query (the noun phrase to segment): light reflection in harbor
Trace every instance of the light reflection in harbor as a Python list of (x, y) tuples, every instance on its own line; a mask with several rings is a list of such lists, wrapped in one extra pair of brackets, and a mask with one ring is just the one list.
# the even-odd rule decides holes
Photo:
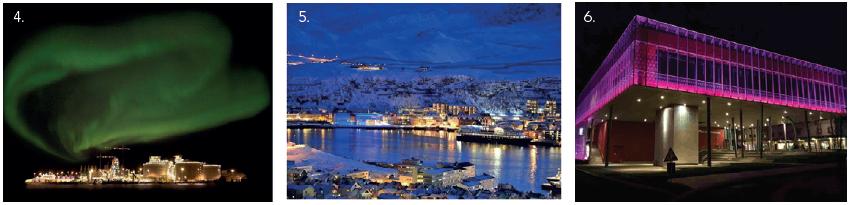
[(537, 157), (538, 153), (537, 152), (538, 148), (537, 146), (533, 146), (529, 148), (530, 164), (530, 170), (529, 181), (530, 183), (534, 183), (534, 182), (537, 177), (536, 172), (537, 174)]
[(396, 162), (407, 158), (414, 157), (429, 161), (468, 161), (475, 164), (478, 174), (486, 172), (497, 178), (498, 182), (511, 184), (520, 190), (531, 190), (542, 192), (540, 185), (546, 182), (546, 177), (555, 175), (560, 167), (560, 148), (553, 147), (520, 146), (476, 143), (456, 141), (454, 132), (419, 130), (370, 130), (348, 129), (325, 129), (325, 137), (321, 137), (316, 129), (310, 132), (302, 131), (307, 129), (287, 129), (288, 140), (300, 144), (304, 144), (341, 157), (363, 161), (373, 161)]

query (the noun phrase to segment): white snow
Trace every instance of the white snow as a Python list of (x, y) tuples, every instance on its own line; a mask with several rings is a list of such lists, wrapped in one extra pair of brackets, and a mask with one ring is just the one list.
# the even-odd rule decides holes
[(344, 158), (334, 155), (303, 145), (296, 145), (289, 141), (287, 152), (287, 160), (295, 162), (295, 166), (312, 166), (314, 169), (335, 172), (346, 173), (352, 170), (366, 170), (373, 174), (391, 174), (396, 172), (395, 170), (371, 165), (358, 161)]

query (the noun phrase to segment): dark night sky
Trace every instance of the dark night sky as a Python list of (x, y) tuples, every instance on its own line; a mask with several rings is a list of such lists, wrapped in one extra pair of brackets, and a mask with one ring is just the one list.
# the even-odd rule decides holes
[[(236, 201), (272, 201), (272, 138), (271, 103), (265, 109), (253, 117), (228, 123), (221, 126), (156, 142), (126, 146), (131, 148), (122, 161), (126, 168), (134, 168), (146, 161), (149, 155), (160, 155), (169, 159), (178, 153), (188, 159), (223, 165), (223, 169), (235, 168), (245, 173), (248, 179), (244, 184), (220, 186), (211, 189), (179, 190), (138, 190), (134, 189), (116, 190), (88, 190), (84, 189), (70, 190), (63, 189), (33, 190), (24, 188), (24, 179), (32, 177), (32, 173), (38, 169), (67, 168), (78, 168), (80, 164), (67, 162), (45, 153), (24, 141), (4, 122), (4, 201)], [(255, 68), (265, 75), (270, 97), (272, 88), (272, 4), (5, 4), (3, 14), (9, 17), (4, 24), (4, 58), (7, 63), (21, 46), (26, 38), (52, 26), (65, 24), (82, 25), (109, 25), (126, 21), (139, 16), (181, 11), (195, 11), (206, 12), (219, 18), (230, 30), (232, 41), (230, 60), (231, 66)], [(18, 9), (25, 23), (14, 23), (11, 18)], [(86, 164), (95, 164), (97, 160), (91, 159)]]
[[(576, 17), (576, 95), (578, 96), (635, 14), (640, 15), (710, 35), (808, 61), (846, 71), (846, 3), (840, 3), (576, 3), (575, 13)], [(583, 17), (588, 10), (595, 20), (592, 24), (584, 22)]]

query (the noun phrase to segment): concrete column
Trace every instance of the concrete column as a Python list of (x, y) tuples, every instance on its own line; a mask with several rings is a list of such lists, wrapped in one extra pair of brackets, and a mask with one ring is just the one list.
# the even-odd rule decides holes
[(738, 158), (739, 154), (738, 156), (737, 140), (738, 136), (737, 130), (736, 130), (734, 125), (735, 121), (735, 117), (731, 118), (731, 122), (734, 124), (729, 124), (730, 126), (731, 132), (733, 136), (732, 137), (733, 146), (734, 154), (734, 158)]
[(787, 144), (788, 138), (788, 133), (786, 123), (783, 119), (781, 119), (782, 127), (783, 127), (784, 145), (784, 151), (788, 150)]
[(660, 166), (665, 164), (664, 159), (669, 149), (673, 149), (678, 158), (677, 164), (699, 164), (698, 123), (698, 110), (696, 106), (674, 105), (676, 106), (667, 107), (659, 110), (657, 114), (655, 137), (654, 165)]
[(609, 165), (610, 160), (609, 159), (611, 150), (609, 141), (610, 143), (611, 134), (610, 136), (611, 131), (610, 131), (613, 127), (612, 119), (613, 117), (613, 105), (612, 103), (609, 107), (608, 120), (606, 126), (606, 132), (605, 147), (605, 151), (604, 155), (605, 155), (604, 159), (605, 167), (608, 167)]
[(745, 153), (744, 142), (745, 138), (744, 133), (744, 129), (745, 127), (743, 121), (743, 113), (742, 106), (740, 103), (739, 116), (739, 121), (740, 133), (739, 137), (741, 137), (740, 141), (742, 144), (741, 157), (745, 158)]
[(760, 118), (758, 122), (758, 127), (759, 127), (757, 139), (757, 146), (756, 146), (759, 151), (759, 154), (760, 158), (763, 158), (763, 138), (764, 130), (765, 126), (763, 125), (764, 113), (764, 108), (763, 103), (760, 103)]
[(708, 167), (712, 167), (712, 137), (711, 128), (712, 124), (711, 117), (711, 104), (710, 97), (706, 96), (706, 106), (707, 104), (706, 113), (706, 125), (707, 129), (706, 133), (707, 137), (707, 146), (708, 150), (707, 161), (707, 165)]
[(811, 143), (810, 128), (809, 119), (808, 121), (809, 117), (807, 110), (803, 110), (804, 112), (805, 125), (806, 137), (806, 141), (808, 146), (808, 150), (811, 151), (813, 150), (813, 147)]

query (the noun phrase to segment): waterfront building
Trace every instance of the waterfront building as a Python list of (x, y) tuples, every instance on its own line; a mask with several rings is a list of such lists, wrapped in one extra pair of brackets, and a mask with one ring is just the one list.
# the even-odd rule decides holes
[(721, 152), (744, 156), (745, 151), (762, 157), (766, 150), (796, 150), (811, 151), (845, 149), (846, 139), (845, 125), (846, 113), (846, 72), (792, 57), (719, 38), (641, 16), (635, 16), (626, 29), (577, 98), (576, 121), (576, 159), (598, 161), (607, 164), (621, 162), (651, 162), (661, 166), (668, 150), (673, 150), (678, 158), (677, 164), (711, 164), (713, 153)]
[(435, 167), (438, 168), (450, 168), (454, 169), (461, 170), (462, 174), (463, 174), (463, 178), (468, 178), (477, 176), (476, 175), (476, 171), (475, 166), (473, 163), (467, 162), (437, 162)]
[(294, 113), (287, 113), (287, 122), (307, 122), (314, 123), (329, 124), (333, 124), (336, 119), (333, 113), (326, 112), (325, 110), (321, 110), (317, 111), (310, 111)]
[(456, 186), (460, 188), (470, 191), (484, 190), (493, 191), (497, 189), (497, 183), (495, 177), (486, 174), (480, 175), (464, 179), (463, 182)]
[(456, 169), (452, 168), (436, 168), (434, 169), (429, 169), (424, 171), (423, 175), (424, 179), (424, 183), (425, 183), (440, 187), (448, 187), (460, 183), (464, 178), (464, 174), (463, 170)]
[(350, 126), (355, 125), (355, 118), (353, 114), (346, 112), (339, 112), (334, 114), (334, 117), (333, 124), (337, 126)]
[(387, 121), (385, 121), (384, 116), (383, 114), (377, 113), (356, 113), (355, 116), (355, 121), (356, 125), (361, 126), (371, 126), (388, 125)]

